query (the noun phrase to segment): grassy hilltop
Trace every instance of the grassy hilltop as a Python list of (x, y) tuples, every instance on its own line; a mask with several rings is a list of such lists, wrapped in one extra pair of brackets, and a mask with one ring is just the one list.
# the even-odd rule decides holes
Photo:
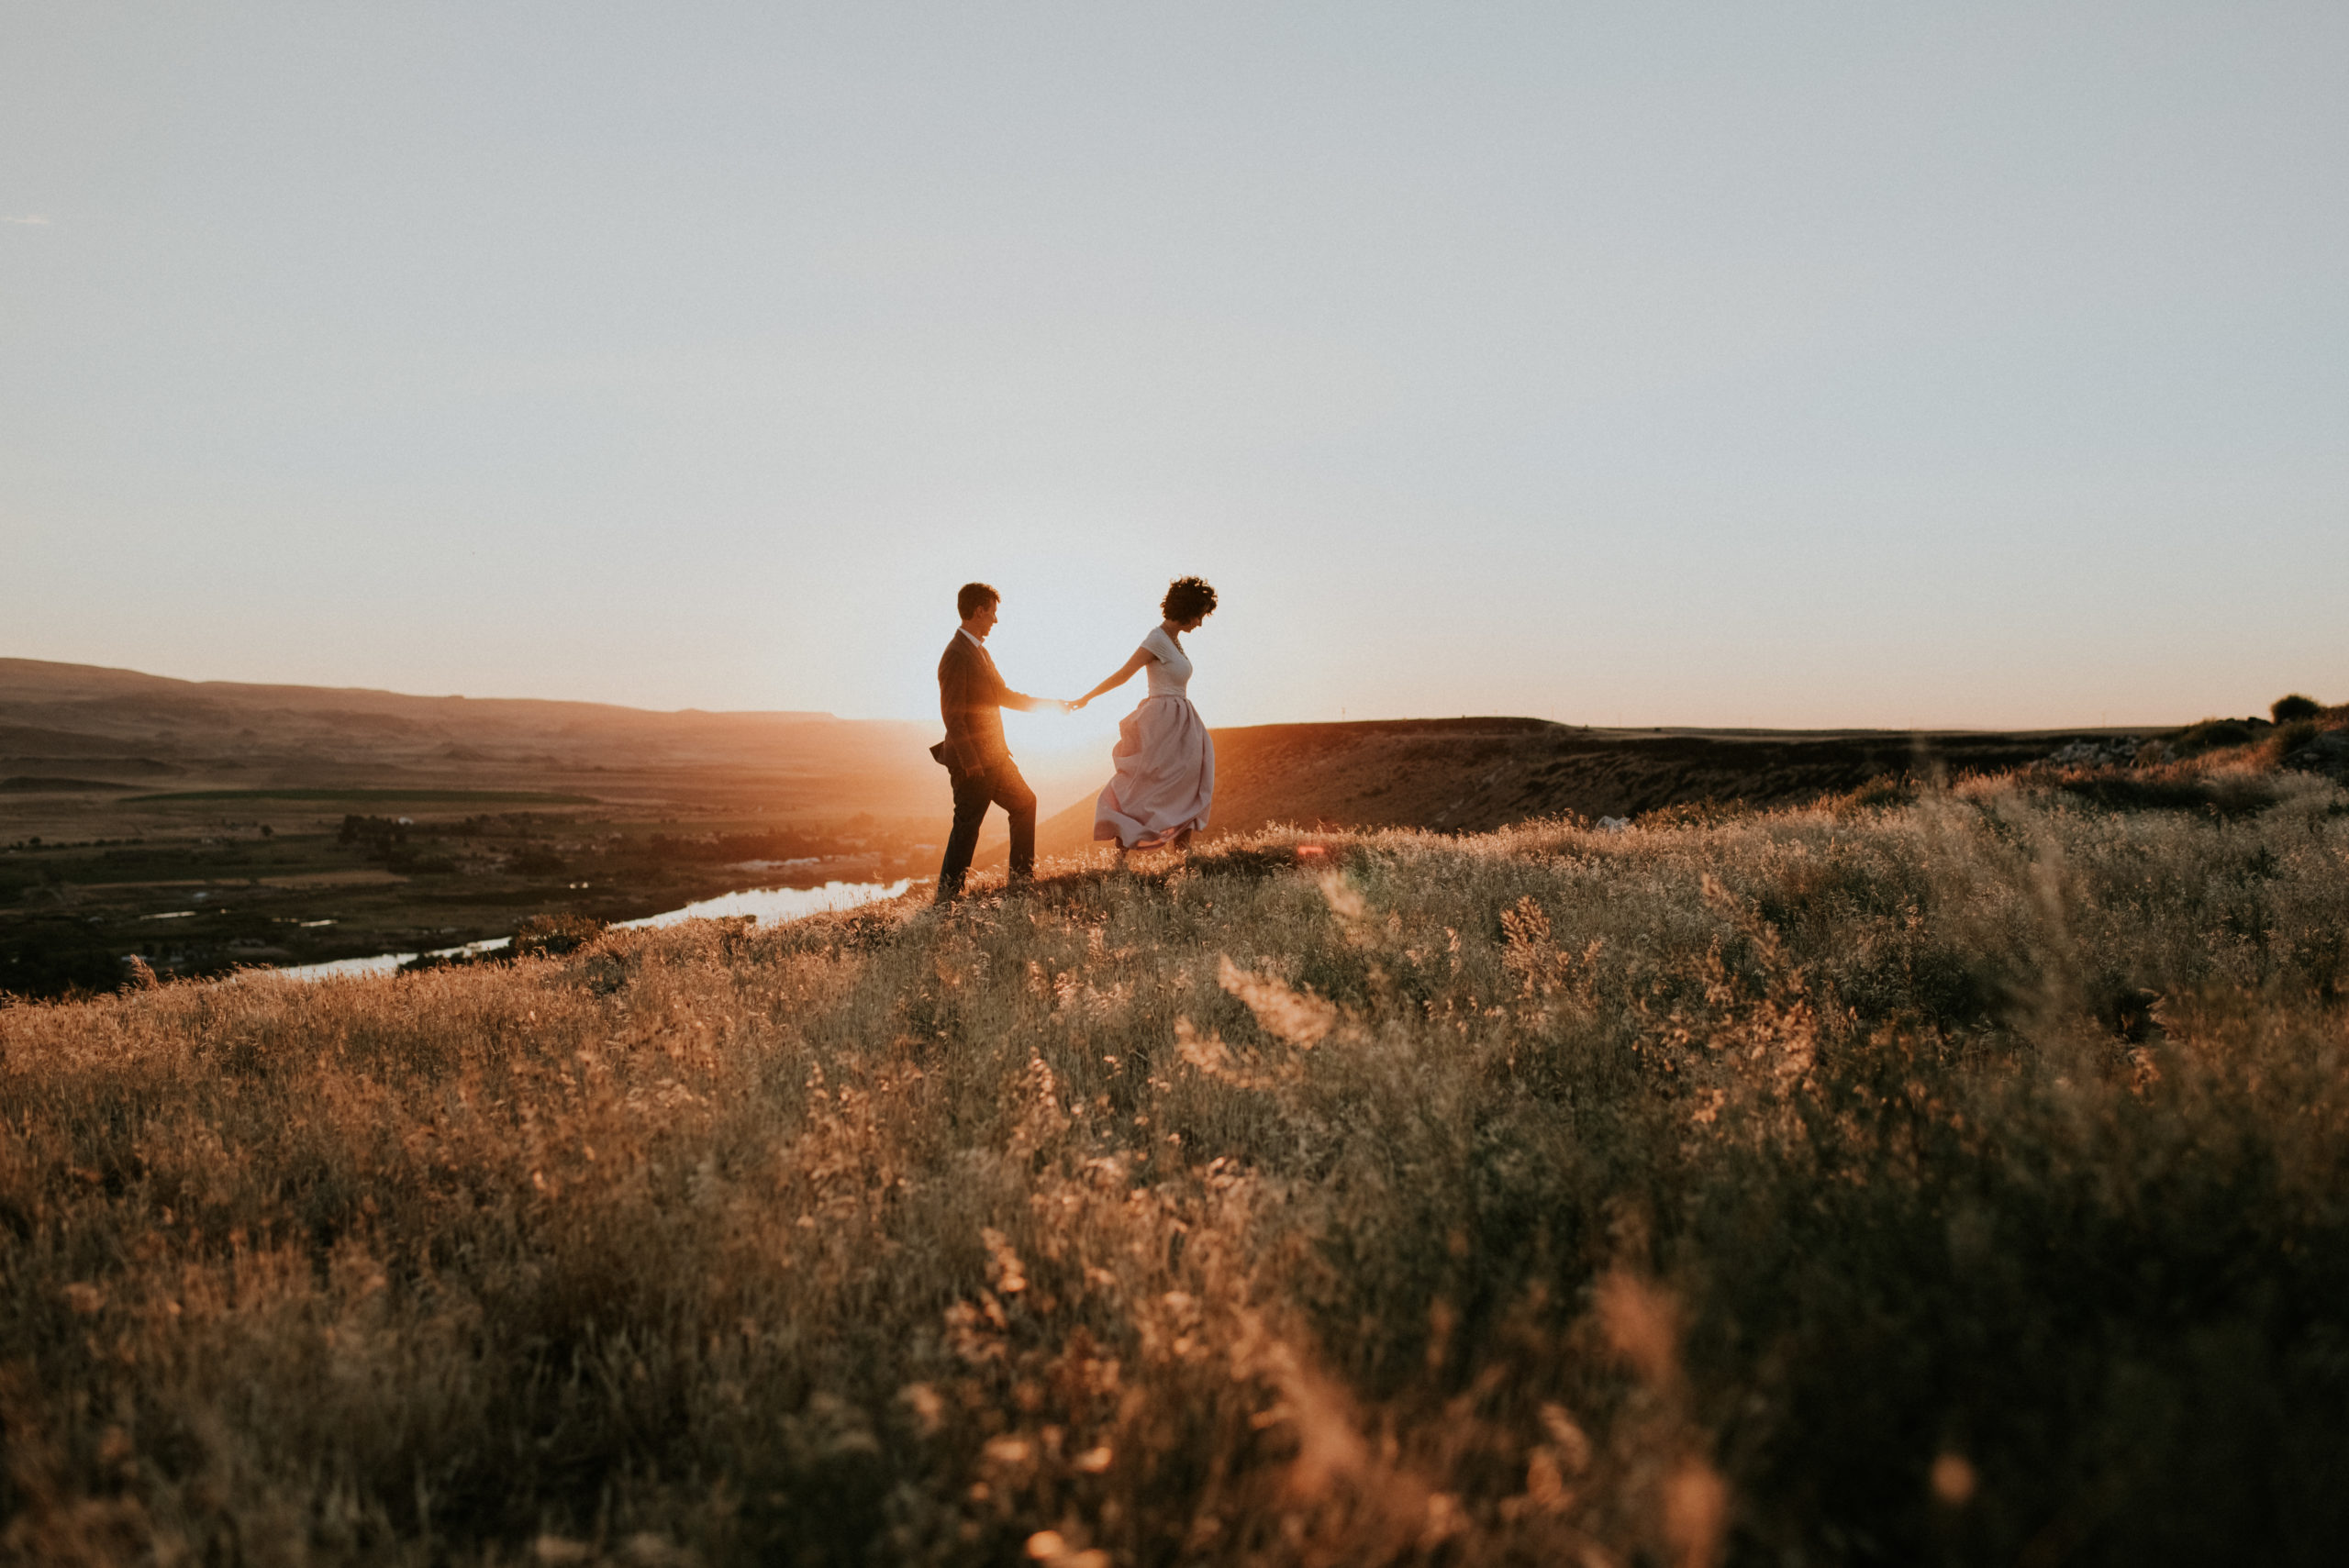
[(1476, 837), (1259, 834), (1131, 880), (1069, 868), (1032, 894), (930, 911), (911, 901), (784, 927), (611, 933), (571, 954), (500, 968), (306, 986), (267, 977), (0, 1011), (0, 1395), (6, 1545), (24, 1560), (1181, 1563), (2265, 1561), (2329, 1560), (2349, 1529), (2349, 793), (2317, 776), (2236, 773), (2143, 783), (2110, 773), (2020, 775), (1911, 795), (1889, 786), (1768, 814), (1690, 810), (1609, 834), (1560, 819)]

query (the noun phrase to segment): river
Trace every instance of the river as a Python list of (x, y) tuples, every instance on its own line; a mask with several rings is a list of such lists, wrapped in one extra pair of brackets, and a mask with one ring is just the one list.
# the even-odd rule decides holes
[[(749, 917), (761, 924), (774, 924), (894, 897), (905, 891), (911, 882), (904, 880), (887, 884), (831, 882), (816, 888), (768, 888), (730, 893), (638, 919), (615, 923), (618, 929), (659, 928), (692, 919)], [(302, 980), (391, 973), (420, 956), (454, 956), (482, 953), (507, 948), (511, 939), (503, 938), (424, 952), (397, 952), (281, 968), (273, 973)]]

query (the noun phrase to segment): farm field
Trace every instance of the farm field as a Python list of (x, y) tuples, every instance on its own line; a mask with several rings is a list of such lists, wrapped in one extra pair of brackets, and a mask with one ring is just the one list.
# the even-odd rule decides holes
[(239, 967), (310, 963), (394, 951), (441, 948), (503, 936), (533, 917), (572, 917), (608, 922), (637, 918), (742, 887), (888, 880), (934, 871), (939, 825), (920, 817), (881, 819), (865, 813), (747, 813), (677, 801), (649, 819), (559, 795), (480, 791), (473, 800), (321, 791), (190, 800), (130, 798), (108, 803), (122, 838), (19, 840), (0, 855), (0, 990), (32, 995), (114, 989), (132, 955), (163, 976), (219, 974)]
[(26, 1561), (1184, 1563), (2331, 1562), (2349, 1516), (2349, 793), (2325, 778), (2250, 769), (2051, 771), (1655, 817), (1620, 832), (1556, 817), (1474, 835), (1264, 829), (1126, 877), (1063, 862), (1031, 895), (885, 905), (782, 927), (609, 932), (568, 954), (492, 968), (305, 985), (264, 976), (0, 1010), (0, 1327), (6, 1547)]
[(414, 696), (384, 692), (188, 682), (83, 666), (0, 659), (0, 990), (35, 995), (113, 988), (130, 956), (161, 974), (216, 974), (244, 966), (311, 962), (504, 937), (534, 915), (632, 919), (744, 886), (889, 879), (936, 862), (938, 780), (919, 726), (838, 720), (823, 714), (655, 713), (603, 705)]

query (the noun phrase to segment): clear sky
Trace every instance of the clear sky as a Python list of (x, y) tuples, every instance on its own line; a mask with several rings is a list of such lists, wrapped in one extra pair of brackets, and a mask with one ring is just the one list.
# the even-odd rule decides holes
[(1210, 723), (1508, 712), (1602, 724), (1990, 726), (2175, 721), (2257, 708), (2288, 689), (2349, 701), (2349, 9), (2323, 4), (0, 4), (0, 653), (220, 678), (903, 717), (936, 713), (931, 672), (967, 577), (1005, 590), (997, 654), (1015, 685), (1073, 694), (1122, 662), (1174, 573), (1208, 575), (1225, 606), (1191, 642)]

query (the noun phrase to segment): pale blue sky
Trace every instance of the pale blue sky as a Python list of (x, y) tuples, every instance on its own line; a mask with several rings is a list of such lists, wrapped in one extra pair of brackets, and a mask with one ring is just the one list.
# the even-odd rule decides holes
[(983, 575), (1008, 593), (999, 654), (1016, 684), (1074, 692), (1121, 662), (1175, 573), (1208, 575), (1226, 606), (1193, 641), (1211, 722), (1505, 712), (1609, 724), (2008, 725), (2168, 721), (2256, 708), (2288, 688), (2349, 700), (2349, 6), (2325, 5), (350, 5), (0, 4), (0, 654), (124, 665), (175, 675), (901, 717), (929, 714), (955, 584)]

